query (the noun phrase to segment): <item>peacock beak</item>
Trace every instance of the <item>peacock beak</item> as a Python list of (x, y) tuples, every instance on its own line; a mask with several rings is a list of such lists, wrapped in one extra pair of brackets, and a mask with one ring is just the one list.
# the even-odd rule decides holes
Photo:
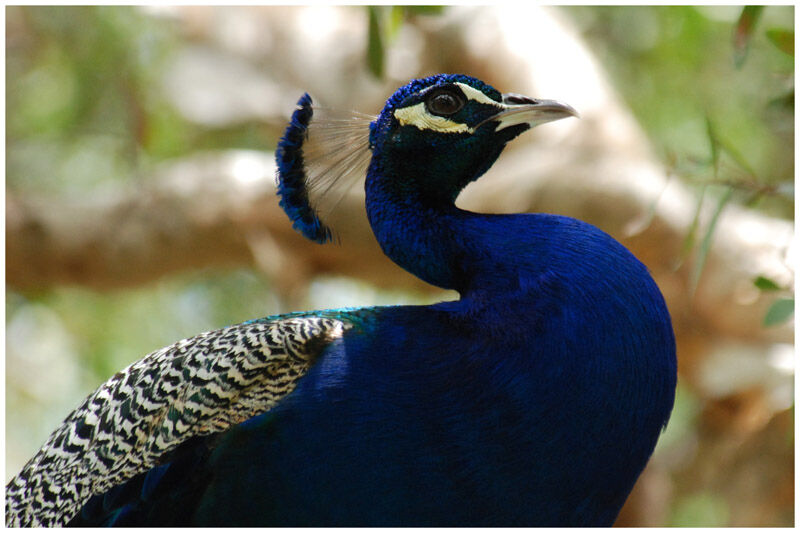
[(549, 122), (569, 117), (580, 117), (579, 113), (573, 108), (567, 104), (553, 100), (534, 99), (513, 93), (503, 94), (503, 109), (499, 112), (481, 123), (491, 122), (499, 122), (495, 132), (510, 126), (525, 124), (530, 128)]

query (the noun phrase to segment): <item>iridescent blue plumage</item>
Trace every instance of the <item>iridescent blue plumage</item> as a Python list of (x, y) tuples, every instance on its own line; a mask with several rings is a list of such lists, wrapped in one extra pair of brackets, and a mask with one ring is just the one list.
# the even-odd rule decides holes
[[(621, 245), (599, 229), (571, 218), (545, 214), (491, 215), (466, 212), (453, 204), (460, 190), (488, 170), (508, 141), (537, 124), (576, 115), (566, 104), (501, 94), (481, 81), (461, 75), (440, 75), (411, 82), (391, 96), (368, 132), (371, 157), (365, 183), (367, 214), (376, 238), (389, 258), (433, 285), (458, 290), (460, 299), (428, 306), (395, 306), (313, 312), (269, 318), (238, 326), (237, 335), (253, 326), (277, 344), (262, 359), (293, 362), (290, 384), (256, 405), (258, 413), (210, 434), (192, 434), (161, 455), (157, 465), (130, 475), (128, 481), (90, 499), (72, 523), (194, 525), (574, 526), (611, 525), (649, 457), (672, 409), (676, 379), (675, 345), (669, 316), (660, 292), (643, 265)], [(308, 198), (311, 177), (302, 158), (303, 142), (311, 119), (310, 98), (304, 95), (277, 150), (282, 205), (303, 235), (321, 242), (328, 233)], [(247, 349), (237, 339), (230, 350), (262, 349), (245, 334)], [(259, 385), (270, 391), (285, 381), (275, 377)], [(213, 414), (229, 416), (230, 408), (212, 404)], [(232, 338), (227, 328), (203, 338)]]
[(331, 239), (331, 230), (323, 224), (310, 205), (303, 150), (303, 145), (307, 135), (307, 130), (313, 116), (312, 99), (306, 92), (299, 100), (297, 104), (298, 108), (294, 111), (289, 125), (276, 150), (276, 159), (279, 177), (278, 186), (278, 194), (280, 198), (280, 205), (293, 223), (293, 227), (309, 239), (319, 243), (325, 243)]

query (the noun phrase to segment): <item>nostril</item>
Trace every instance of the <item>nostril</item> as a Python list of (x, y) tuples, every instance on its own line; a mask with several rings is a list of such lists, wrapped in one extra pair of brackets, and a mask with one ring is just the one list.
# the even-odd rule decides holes
[(503, 103), (508, 104), (514, 104), (518, 105), (523, 104), (534, 104), (538, 103), (538, 101), (529, 97), (522, 95), (514, 93), (508, 93), (503, 95)]

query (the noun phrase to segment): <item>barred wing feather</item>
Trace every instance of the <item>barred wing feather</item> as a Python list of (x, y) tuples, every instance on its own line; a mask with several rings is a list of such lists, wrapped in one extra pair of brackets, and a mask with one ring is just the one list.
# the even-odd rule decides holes
[(318, 316), (288, 316), (262, 321), (253, 321), (198, 335), (152, 353), (119, 372), (102, 385), (71, 413), (15, 478), (6, 486), (6, 526), (60, 526), (66, 524), (92, 495), (99, 494), (156, 465), (159, 458), (189, 438), (219, 432), (268, 410), (295, 388), (296, 383), (307, 371), (325, 346), (341, 336), (350, 325), (340, 320)]

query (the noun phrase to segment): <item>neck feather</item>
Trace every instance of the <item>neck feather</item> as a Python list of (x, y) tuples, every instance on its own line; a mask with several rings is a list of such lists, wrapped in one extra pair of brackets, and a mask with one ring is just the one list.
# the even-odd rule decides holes
[(366, 183), (366, 205), (368, 217), (374, 233), (385, 254), (397, 264), (428, 283), (447, 289), (454, 289), (462, 292), (470, 283), (473, 274), (468, 270), (469, 240), (465, 219), (474, 214), (459, 209), (451, 202), (427, 202), (418, 191), (398, 186), (396, 181), (377, 174), (376, 168), (372, 168)]

